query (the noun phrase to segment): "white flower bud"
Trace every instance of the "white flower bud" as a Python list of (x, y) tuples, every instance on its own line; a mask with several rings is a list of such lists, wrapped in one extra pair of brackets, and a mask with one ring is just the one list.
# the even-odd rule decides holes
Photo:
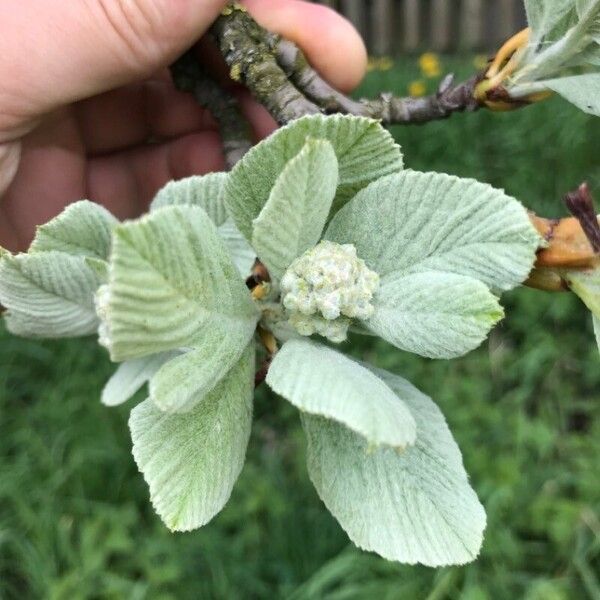
[(355, 247), (351, 244), (342, 245), (328, 241), (322, 241), (318, 245), (295, 260), (290, 266), (281, 280), (282, 303), (289, 315), (290, 324), (301, 334), (307, 336), (317, 333), (335, 342), (340, 342), (346, 339), (348, 329), (352, 318), (367, 319), (372, 316), (374, 309), (371, 300), (379, 284), (379, 275), (368, 268), (363, 260), (357, 257)]

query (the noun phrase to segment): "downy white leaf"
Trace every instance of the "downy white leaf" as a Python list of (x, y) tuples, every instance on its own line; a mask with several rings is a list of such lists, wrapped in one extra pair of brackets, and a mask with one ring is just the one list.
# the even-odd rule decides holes
[(402, 155), (392, 136), (376, 121), (366, 118), (343, 115), (324, 116), (313, 115), (301, 118), (282, 128), (252, 148), (230, 173), (226, 184), (225, 203), (237, 226), (247, 239), (252, 240), (252, 223), (259, 215), (268, 199), (277, 179), (289, 161), (297, 155), (309, 138), (328, 140), (332, 145), (338, 161), (339, 171), (338, 189), (332, 208), (332, 214), (346, 203), (359, 190), (378, 178), (402, 169)]
[(193, 176), (179, 180), (170, 182), (158, 192), (150, 206), (151, 211), (167, 206), (176, 205), (190, 205), (199, 206), (205, 210), (215, 225), (220, 226), (227, 220), (227, 214), (224, 204), (224, 186), (229, 174), (222, 172), (217, 172), (199, 176)]
[(323, 416), (345, 425), (363, 437), (369, 446), (387, 445), (396, 448), (402, 448), (415, 443), (416, 422), (401, 397), (397, 395), (379, 378), (360, 364), (332, 349), (308, 340), (290, 340), (276, 353), (268, 371), (266, 382), (277, 393), (308, 414)]
[(406, 402), (417, 423), (417, 442), (402, 452), (385, 447), (372, 451), (365, 440), (342, 425), (327, 419), (302, 413), (302, 421), (308, 440), (308, 468), (311, 479), (324, 503), (357, 546), (377, 553), (386, 559), (411, 564), (419, 563), (434, 567), (455, 564), (464, 564), (475, 559), (480, 549), (486, 522), (485, 512), (469, 484), (460, 453), (442, 414), (433, 402), (400, 377), (378, 370), (374, 371)]
[(138, 220), (121, 225), (115, 230), (108, 285), (98, 296), (98, 312), (102, 316), (105, 341), (110, 350), (112, 359), (118, 361), (179, 348), (192, 348), (204, 345), (206, 339), (215, 339), (221, 336), (239, 341), (241, 331), (248, 341), (253, 334), (259, 314), (214, 225), (204, 211), (199, 207), (182, 205), (162, 208)]
[(567, 16), (569, 12), (573, 11), (574, 5), (574, 0), (525, 0), (525, 6), (528, 23), (532, 31), (532, 39), (537, 40), (547, 37), (551, 34), (558, 23)]
[(84, 256), (107, 261), (110, 252), (112, 231), (118, 223), (117, 219), (102, 206), (86, 200), (82, 200), (67, 206), (62, 213), (47, 223), (39, 227), (29, 250), (30, 253), (46, 251), (59, 251), (76, 256)]
[(376, 313), (365, 323), (370, 330), (401, 349), (431, 358), (451, 358), (463, 355), (480, 345), (490, 330), (503, 316), (503, 311), (496, 298), (483, 283), (473, 278), (449, 273), (431, 271), (397, 276), (389, 274), (382, 279), (374, 304)]
[(600, 116), (600, 73), (587, 73), (589, 74), (575, 75), (549, 80), (543, 82), (548, 88), (556, 92), (583, 111), (596, 116)]
[(367, 265), (381, 276), (420, 272), (432, 270), (470, 276), (483, 282), (494, 290), (509, 290), (522, 282), (528, 275), (534, 263), (536, 250), (541, 240), (531, 223), (526, 211), (518, 201), (484, 183), (443, 174), (405, 171), (376, 181), (363, 190), (334, 217), (325, 235), (327, 239), (340, 243), (351, 243), (356, 246), (358, 255)]
[(327, 140), (315, 140), (309, 138), (298, 154), (288, 162), (274, 184), (268, 200), (253, 224), (252, 245), (261, 260), (267, 267), (271, 275), (279, 280), (294, 259), (317, 244), (327, 220), (336, 191), (338, 179), (337, 159), (332, 146)]
[(593, 326), (595, 335), (599, 350), (600, 350), (600, 317), (593, 315)]
[(486, 184), (442, 174), (406, 171), (380, 180), (365, 188), (334, 217), (325, 235), (327, 239), (341, 244), (350, 243), (355, 245), (359, 257), (381, 277), (381, 285), (374, 299), (375, 315), (362, 323), (373, 332), (399, 347), (428, 357), (445, 358), (462, 355), (480, 344), (489, 330), (502, 316), (502, 310), (486, 286), (499, 290), (510, 289), (525, 279), (533, 267), (536, 250), (541, 239), (533, 227), (525, 210), (517, 201)]
[(179, 352), (173, 351), (148, 356), (123, 362), (117, 368), (115, 372), (106, 384), (102, 392), (101, 401), (105, 406), (117, 406), (127, 401), (168, 361), (178, 356)]
[(228, 216), (224, 202), (224, 189), (228, 174), (221, 172), (216, 172), (201, 176), (194, 176), (169, 183), (159, 191), (151, 205), (151, 210), (173, 205), (188, 205), (199, 206), (204, 209), (214, 224), (217, 225), (219, 234), (223, 239), (230, 253), (234, 263), (244, 278), (249, 275), (252, 266), (256, 258), (256, 254)]
[(227, 219), (223, 224), (218, 227), (219, 236), (223, 239), (233, 261), (241, 276), (245, 279), (250, 275), (252, 267), (256, 259), (256, 254), (246, 239), (239, 231), (231, 219)]
[(150, 380), (150, 398), (162, 411), (182, 413), (189, 411), (207, 394), (212, 391), (238, 361), (249, 339), (248, 332), (246, 328), (232, 328), (225, 336), (220, 328), (208, 331), (196, 348), (164, 364)]
[(94, 294), (101, 282), (98, 275), (87, 265), (84, 256), (73, 256), (60, 252), (49, 251), (34, 254), (6, 255), (0, 259), (0, 303), (8, 309), (5, 318), (8, 330), (15, 335), (53, 338), (72, 337), (93, 334), (99, 326), (93, 303)]
[(133, 409), (129, 422), (133, 443), (133, 454), (137, 464), (149, 486), (152, 505), (170, 530), (188, 531), (206, 524), (220, 511), (229, 499), (233, 486), (243, 466), (251, 426), (254, 367), (254, 347), (250, 344), (237, 364), (211, 393), (203, 398), (192, 411), (184, 415), (167, 414), (161, 411), (148, 399)]

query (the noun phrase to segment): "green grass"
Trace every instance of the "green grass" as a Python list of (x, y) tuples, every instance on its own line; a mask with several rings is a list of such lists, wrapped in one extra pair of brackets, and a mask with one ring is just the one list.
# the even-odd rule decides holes
[[(355, 549), (313, 492), (304, 467), (304, 446), (297, 416), (291, 406), (261, 390), (255, 406), (256, 419), (246, 466), (226, 509), (207, 527), (191, 534), (169, 534), (150, 508), (146, 487), (133, 462), (126, 422), (131, 405), (111, 410), (99, 405), (99, 391), (113, 368), (93, 340), (41, 343), (13, 338), (0, 331), (0, 598), (98, 598), (196, 598), (391, 599), (600, 599), (600, 357), (594, 344), (589, 317), (572, 295), (551, 295), (521, 289), (505, 297), (508, 316), (483, 347), (463, 359), (450, 362), (424, 360), (392, 350), (380, 341), (353, 340), (350, 350), (410, 379), (439, 402), (461, 447), (472, 483), (487, 508), (489, 523), (481, 557), (470, 566), (437, 570), (396, 565)], [(420, 127), (394, 128), (409, 167), (475, 177), (502, 187), (544, 215), (563, 215), (561, 195), (587, 178), (600, 198), (599, 123), (556, 99), (512, 114), (478, 113)], [(386, 88), (402, 93), (419, 72), (412, 60), (390, 71), (371, 74), (361, 91), (367, 95)], [(447, 66), (467, 74), (470, 60)]]

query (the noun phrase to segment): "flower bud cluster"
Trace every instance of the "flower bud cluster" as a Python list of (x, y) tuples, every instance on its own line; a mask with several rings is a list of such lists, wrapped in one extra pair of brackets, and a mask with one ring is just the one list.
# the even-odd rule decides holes
[(344, 341), (352, 318), (367, 319), (372, 316), (374, 309), (371, 301), (379, 283), (379, 275), (368, 268), (363, 260), (357, 257), (356, 248), (351, 244), (342, 245), (328, 241), (323, 241), (295, 260), (290, 266), (281, 280), (281, 288), (282, 302), (289, 315), (290, 324), (301, 334), (307, 336), (317, 333), (335, 342)]

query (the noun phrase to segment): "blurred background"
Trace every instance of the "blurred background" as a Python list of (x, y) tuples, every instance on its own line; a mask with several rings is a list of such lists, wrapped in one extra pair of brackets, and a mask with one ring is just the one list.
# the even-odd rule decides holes
[(360, 32), (372, 55), (385, 55), (419, 51), (427, 49), (442, 52), (496, 50), (501, 43), (526, 26), (526, 19), (523, 0), (312, 0), (330, 7), (345, 15)]
[[(381, 342), (353, 337), (346, 349), (409, 379), (439, 403), (462, 450), (471, 481), (488, 511), (488, 526), (481, 557), (469, 566), (437, 570), (397, 565), (355, 549), (316, 495), (306, 473), (304, 441), (296, 410), (261, 387), (255, 405), (255, 422), (246, 465), (225, 510), (205, 528), (189, 534), (170, 534), (151, 509), (146, 486), (131, 457), (127, 418), (134, 401), (114, 410), (99, 405), (100, 390), (114, 368), (93, 339), (41, 343), (11, 337), (0, 327), (0, 598), (230, 599), (267, 598), (308, 599), (547, 600), (600, 599), (600, 357), (593, 336), (589, 314), (574, 296), (521, 289), (504, 296), (507, 316), (481, 348), (459, 361), (433, 361), (402, 353)], [(600, 200), (600, 120), (586, 116), (557, 98), (513, 113), (457, 115), (445, 122), (393, 129), (409, 167), (473, 177), (500, 187), (546, 217), (566, 214), (560, 197), (586, 179)], [(373, 95), (382, 90), (419, 95), (434, 91), (442, 73), (453, 72), (464, 78), (484, 66), (487, 56), (469, 53), (447, 57), (430, 52), (401, 59), (379, 56), (370, 61), (370, 71), (358, 95)]]

